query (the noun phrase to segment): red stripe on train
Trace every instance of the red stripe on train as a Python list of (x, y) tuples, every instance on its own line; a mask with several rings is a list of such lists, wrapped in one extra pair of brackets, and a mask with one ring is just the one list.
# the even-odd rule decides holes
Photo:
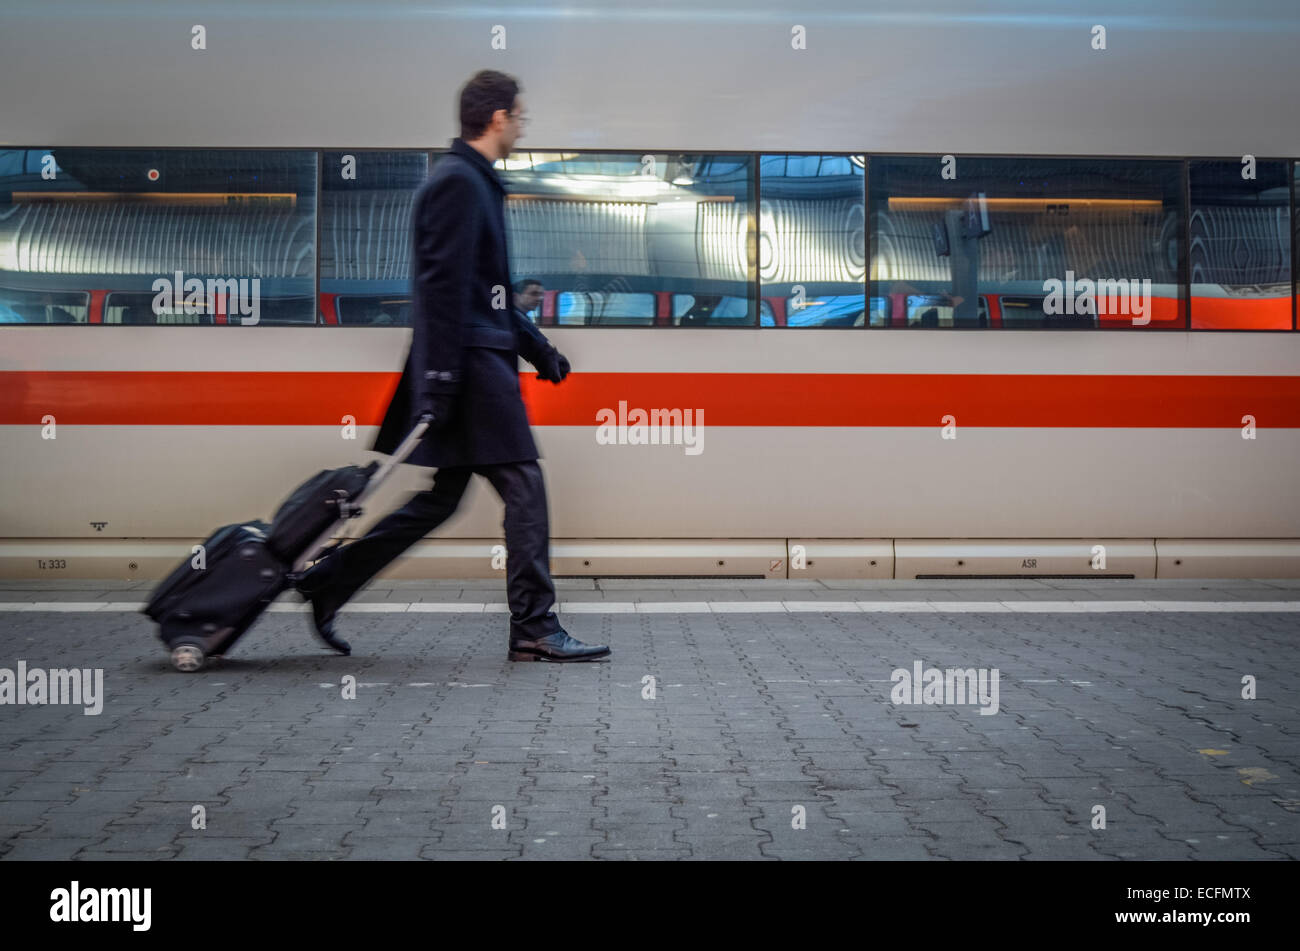
[[(521, 373), (521, 386), (533, 425), (595, 426), (597, 412), (606, 408), (617, 414), (622, 400), (629, 409), (704, 409), (703, 423), (715, 426), (939, 426), (944, 415), (955, 415), (958, 426), (999, 427), (1240, 428), (1246, 414), (1261, 428), (1300, 428), (1300, 376), (961, 374), (911, 374), (575, 372), (559, 387)], [(344, 416), (353, 416), (357, 425), (377, 425), (400, 376), (392, 372), (200, 372), (0, 371), (0, 424), (37, 426), (47, 414), (69, 425), (341, 425)]]

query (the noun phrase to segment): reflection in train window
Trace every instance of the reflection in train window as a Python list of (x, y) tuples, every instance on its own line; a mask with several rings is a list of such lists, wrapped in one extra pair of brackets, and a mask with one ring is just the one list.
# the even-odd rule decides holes
[(787, 326), (794, 327), (860, 327), (865, 325), (864, 297), (861, 293), (841, 296), (827, 295), (805, 299), (799, 307), (787, 306)]
[(774, 325), (790, 327), (861, 326), (865, 323), (865, 157), (861, 155), (775, 155), (761, 155), (758, 264), (763, 298), (775, 300)]
[(813, 327), (864, 327), (865, 318), (862, 295), (853, 294), (844, 296), (823, 295), (812, 299), (805, 297), (763, 298), (762, 326)]
[(908, 327), (988, 327), (987, 299), (983, 296), (978, 297), (975, 317), (966, 317), (958, 314), (957, 300), (949, 295), (908, 295), (905, 300)]
[[(333, 308), (338, 324), (349, 326), (409, 326), (411, 318), (411, 300), (409, 295), (403, 297), (380, 295), (339, 295), (334, 298)], [(322, 289), (322, 300), (327, 295)]]
[[(1018, 297), (1004, 294), (998, 300), (1000, 310), (1001, 326), (1012, 329), (1039, 327), (1043, 325), (1042, 299), (1038, 297)], [(1095, 326), (1094, 316), (1086, 314), (1058, 315), (1053, 318), (1053, 325), (1063, 327), (1090, 328)]]
[(214, 324), (216, 307), (201, 306), (175, 306), (174, 300), (167, 300), (158, 307), (156, 314), (154, 305), (157, 295), (151, 292), (114, 292), (107, 295), (104, 307), (103, 323), (118, 325), (157, 325)]
[(1235, 160), (1188, 162), (1191, 205), (1189, 223), (1189, 261), (1192, 299), (1191, 316), (1193, 328), (1228, 329), (1291, 329), (1291, 288), (1290, 189), (1285, 161), (1250, 161), (1250, 168)]
[[(1291, 328), (1300, 213), (1289, 219), (1292, 179), (1300, 181), (1300, 162), (1254, 159), (1247, 175), (1235, 159), (1151, 160), (1015, 157), (959, 159), (955, 177), (946, 175), (939, 156), (879, 156), (868, 180), (865, 155), (789, 154), (742, 155), (520, 152), (497, 165), (508, 187), (507, 234), (513, 276), (540, 279), (545, 292), (532, 317), (540, 325), (591, 326), (1182, 328), (1209, 329)], [(36, 148), (0, 152), (0, 324), (409, 326), (412, 316), (410, 218), (415, 195), (430, 170), (424, 151), (351, 151)], [(180, 279), (183, 290), (159, 306), (155, 284)], [(256, 296), (256, 317), (240, 306)]]
[[(102, 308), (112, 294), (154, 295), (157, 280), (172, 288), (202, 281), (205, 312), (220, 324), (231, 294), (211, 291), (213, 281), (224, 287), (230, 281), (243, 293), (234, 299), (247, 304), (244, 324), (312, 324), (315, 281), (316, 152), (215, 149), (113, 149), (61, 148), (0, 150), (0, 192), (13, 196), (0, 220), (0, 287), (37, 288), (81, 294), (91, 302), (85, 322), (155, 323), (194, 315), (138, 313), (134, 301), (106, 314)], [(189, 290), (168, 293), (185, 300)], [(6, 313), (16, 312), (5, 297)]]
[(753, 325), (748, 298), (708, 295), (674, 294), (672, 298), (673, 324), (680, 326), (738, 326)]
[[(1179, 278), (1182, 165), (1177, 161), (1145, 160), (1017, 158), (957, 158), (955, 175), (947, 175), (941, 156), (901, 157), (872, 157), (868, 204), (872, 228), (871, 294), (889, 299), (887, 326), (1181, 328), (1186, 324), (1185, 292)], [(1010, 319), (988, 304), (1005, 296), (1018, 300)]]
[(655, 295), (648, 293), (590, 292), (562, 292), (556, 295), (556, 323), (563, 325), (586, 325), (633, 324), (648, 325), (653, 322)]
[(415, 196), (428, 174), (428, 155), (422, 151), (373, 151), (355, 150), (322, 152), (320, 223), (320, 322), (356, 326), (406, 326), (411, 320), (411, 217)]
[(87, 323), (89, 308), (89, 294), (82, 292), (21, 290), (0, 285), (0, 323), (51, 324)]
[(155, 325), (160, 326), (183, 325), (247, 326), (265, 323), (273, 325), (308, 324), (310, 320), (312, 298), (308, 296), (296, 297), (261, 297), (256, 308), (249, 306), (242, 309), (236, 292), (204, 294), (201, 301), (190, 304), (153, 293), (116, 292), (106, 295), (102, 323), (112, 325)]
[(670, 293), (717, 302), (701, 305), (691, 317), (716, 325), (757, 325), (758, 306), (754, 300), (753, 160), (750, 156), (718, 155), (517, 152), (497, 165), (509, 192), (506, 213), (512, 279), (536, 278), (557, 295), (555, 319), (561, 324), (646, 325), (661, 321), (656, 296)]
[(887, 298), (874, 296), (870, 298), (870, 305), (869, 326), (876, 327), (881, 327), (886, 326), (888, 318), (888, 302)]

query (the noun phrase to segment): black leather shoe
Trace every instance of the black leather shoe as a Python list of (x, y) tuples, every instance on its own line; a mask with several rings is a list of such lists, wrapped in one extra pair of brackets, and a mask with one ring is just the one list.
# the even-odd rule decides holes
[(339, 653), (346, 656), (351, 655), (351, 648), (349, 643), (337, 635), (334, 629), (334, 621), (337, 613), (336, 609), (325, 607), (322, 602), (316, 599), (309, 599), (312, 606), (313, 623), (317, 634), (326, 644)]
[(573, 638), (565, 630), (561, 629), (551, 635), (537, 640), (511, 639), (508, 657), (512, 661), (584, 662), (608, 656), (611, 652), (609, 647), (604, 645), (587, 645)]
[(336, 608), (328, 607), (317, 592), (311, 592), (311, 583), (305, 576), (294, 585), (297, 591), (311, 604), (312, 610), (313, 625), (316, 633), (324, 643), (339, 653), (346, 656), (351, 655), (351, 648), (348, 642), (337, 635), (334, 629), (334, 623), (337, 612)]

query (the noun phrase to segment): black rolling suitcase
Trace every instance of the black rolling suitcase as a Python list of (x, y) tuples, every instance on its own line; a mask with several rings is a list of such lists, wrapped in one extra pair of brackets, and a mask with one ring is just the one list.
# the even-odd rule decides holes
[(156, 588), (142, 612), (160, 624), (160, 638), (170, 650), (174, 667), (185, 672), (199, 670), (208, 656), (224, 654), (323, 549), (344, 520), (362, 515), (362, 504), (412, 452), (429, 425), (424, 417), (387, 461), (322, 471), (295, 490), (277, 511), (271, 523), (253, 521), (222, 526), (202, 544), (202, 558), (187, 558)]

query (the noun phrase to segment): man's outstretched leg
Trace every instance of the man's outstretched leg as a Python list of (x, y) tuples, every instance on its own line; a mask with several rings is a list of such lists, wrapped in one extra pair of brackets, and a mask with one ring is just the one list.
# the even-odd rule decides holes
[(334, 623), (336, 613), (353, 595), (386, 565), (448, 518), (458, 507), (472, 472), (469, 468), (439, 468), (432, 489), (417, 494), (403, 507), (380, 521), (362, 538), (337, 548), (303, 575), (295, 587), (312, 603), (313, 622), (319, 637), (342, 654), (350, 654), (350, 645), (335, 634)]
[(507, 549), (507, 593), (510, 610), (510, 660), (585, 661), (609, 655), (610, 649), (603, 645), (587, 645), (568, 636), (552, 609), (556, 600), (554, 587), (549, 572), (549, 523), (545, 487), (540, 467), (535, 460), (475, 467), (475, 471), (487, 478), (505, 504), (504, 524)]

